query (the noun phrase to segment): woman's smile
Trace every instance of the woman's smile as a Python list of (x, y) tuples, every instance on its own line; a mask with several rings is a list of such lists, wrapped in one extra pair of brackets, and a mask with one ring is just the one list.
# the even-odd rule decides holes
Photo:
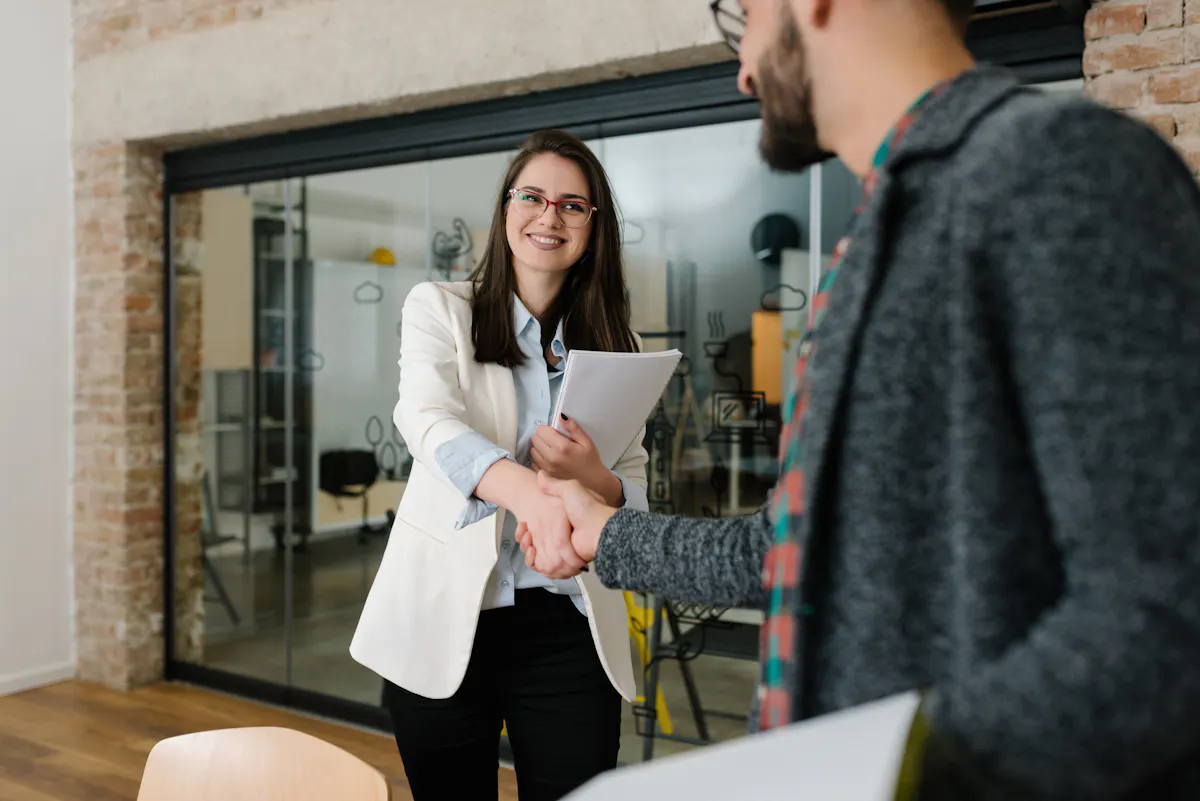
[(557, 250), (567, 243), (564, 238), (552, 235), (539, 233), (531, 233), (526, 235), (533, 245), (541, 250), (548, 251)]

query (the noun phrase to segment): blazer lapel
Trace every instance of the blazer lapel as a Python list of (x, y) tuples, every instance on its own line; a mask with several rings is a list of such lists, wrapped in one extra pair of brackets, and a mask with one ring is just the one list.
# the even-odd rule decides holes
[(511, 369), (495, 364), (488, 364), (489, 380), (495, 413), (495, 420), (498, 445), (515, 456), (517, 451), (518, 428), (515, 385)]
[(821, 328), (817, 334), (817, 348), (809, 367), (809, 406), (804, 435), (807, 441), (806, 480), (809, 512), (804, 522), (804, 539), (808, 541), (820, 518), (824, 477), (830, 464), (851, 376), (856, 365), (863, 326), (883, 274), (888, 236), (888, 213), (895, 194), (896, 177), (907, 162), (949, 151), (968, 134), (983, 115), (1017, 91), (1025, 91), (1009, 71), (980, 66), (963, 75), (941, 95), (930, 99), (897, 145), (857, 221), (850, 247), (838, 272)]

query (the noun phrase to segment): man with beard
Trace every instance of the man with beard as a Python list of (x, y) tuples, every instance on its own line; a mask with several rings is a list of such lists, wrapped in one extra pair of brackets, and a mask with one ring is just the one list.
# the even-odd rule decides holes
[[(863, 204), (822, 282), (797, 370), (799, 393), (785, 403), (779, 481), (768, 504), (755, 516), (700, 521), (607, 508), (578, 485), (541, 478), (543, 490), (561, 498), (573, 525), (572, 545), (605, 584), (685, 601), (766, 607), (756, 728), (767, 729), (916, 688), (924, 698), (910, 734), (909, 775), (921, 799), (1193, 800), (1200, 791), (1200, 209), (1200, 193), (1189, 171), (1167, 144), (1138, 123), (1079, 98), (1061, 98), (1023, 87), (1005, 70), (975, 65), (963, 42), (970, 0), (744, 0), (739, 7), (713, 6), (741, 60), (739, 87), (762, 101), (762, 156), (775, 168), (796, 172), (833, 153), (864, 180)], [(570, 572), (521, 534), (528, 561), (550, 576)]]

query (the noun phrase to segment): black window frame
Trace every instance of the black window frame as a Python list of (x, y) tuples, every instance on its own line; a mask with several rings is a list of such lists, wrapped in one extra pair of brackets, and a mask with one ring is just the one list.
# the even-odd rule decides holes
[[(515, 149), (529, 132), (551, 127), (565, 128), (586, 139), (617, 136), (751, 119), (758, 117), (758, 102), (739, 94), (736, 87), (737, 62), (728, 62), (402, 114), (296, 130), (167, 152), (164, 158), (166, 194), (472, 155)], [(1065, 7), (1049, 2), (1031, 10), (985, 18), (973, 23), (968, 45), (979, 60), (1011, 67), (1025, 82), (1040, 83), (1082, 77), (1083, 32), (1081, 22)]]

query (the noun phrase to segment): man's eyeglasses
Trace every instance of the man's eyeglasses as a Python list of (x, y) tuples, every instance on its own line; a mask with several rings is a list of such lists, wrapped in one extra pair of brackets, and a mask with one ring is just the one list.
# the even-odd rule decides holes
[(736, 0), (711, 0), (710, 7), (715, 23), (725, 42), (735, 54), (739, 52), (741, 39), (745, 28), (745, 15)]
[(563, 225), (569, 228), (580, 228), (586, 226), (597, 207), (581, 200), (571, 199), (552, 201), (540, 194), (531, 190), (514, 188), (507, 191), (512, 207), (524, 219), (538, 219), (549, 206), (554, 206), (557, 214)]

